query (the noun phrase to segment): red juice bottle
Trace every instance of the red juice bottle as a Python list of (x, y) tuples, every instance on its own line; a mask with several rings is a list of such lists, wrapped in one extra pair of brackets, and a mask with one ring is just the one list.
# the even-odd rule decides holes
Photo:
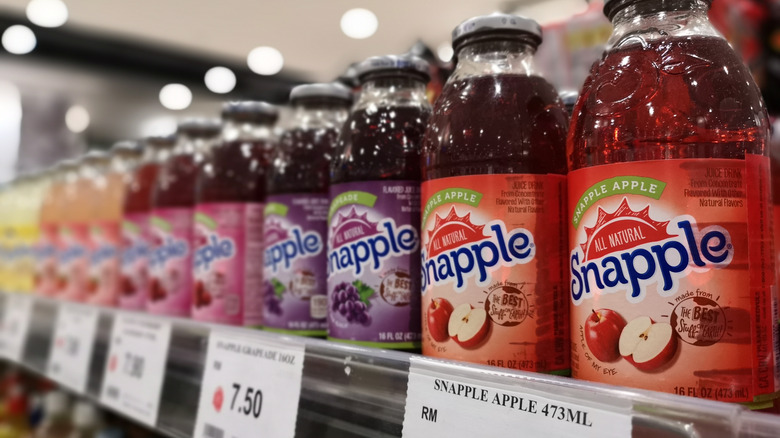
[(426, 134), (423, 149), (422, 220), (422, 263), (423, 351), (426, 355), (529, 371), (569, 373), (566, 286), (566, 246), (565, 207), (566, 173), (565, 146), (568, 118), (555, 89), (535, 70), (533, 56), (542, 39), (540, 26), (533, 20), (513, 15), (495, 14), (468, 19), (453, 30), (453, 44), (457, 58), (456, 66), (437, 101)]
[(417, 350), (420, 346), (419, 254), (420, 168), (420, 152), (422, 139), (430, 113), (430, 105), (426, 97), (426, 84), (429, 78), (429, 66), (422, 59), (410, 56), (381, 56), (368, 59), (357, 66), (361, 88), (354, 106), (340, 134), (336, 151), (331, 167), (330, 204), (328, 216), (328, 338), (337, 340), (390, 349)]
[(152, 210), (149, 222), (151, 249), (149, 263), (151, 277), (149, 298), (146, 304), (147, 312), (177, 316), (190, 316), (192, 303), (192, 265), (194, 250), (194, 238), (193, 221), (196, 196), (195, 183), (201, 168), (213, 146), (218, 142), (221, 126), (218, 120), (199, 119), (185, 121), (179, 125), (177, 132), (177, 143), (168, 159), (160, 166), (152, 195)]
[(334, 155), (337, 139), (347, 117), (352, 97), (351, 91), (340, 83), (299, 85), (293, 89), (289, 97), (294, 111), (290, 125), (280, 137), (278, 154), (268, 178), (268, 194), (265, 211), (264, 302), (263, 322), (265, 329), (293, 334), (324, 337), (327, 333), (327, 257), (324, 243), (327, 236), (327, 218), (329, 203), (328, 186), (330, 159)]
[(134, 310), (144, 310), (149, 292), (149, 217), (152, 205), (152, 193), (160, 165), (169, 157), (177, 138), (173, 136), (151, 137), (144, 141), (145, 145), (140, 163), (130, 171), (130, 177), (125, 181), (122, 230), (122, 250), (119, 307)]
[(195, 233), (193, 273), (194, 283), (192, 307), (192, 318), (200, 320), (242, 326), (258, 327), (262, 324), (263, 213), (266, 194), (266, 181), (269, 151), (273, 150), (272, 130), (278, 116), (276, 107), (263, 102), (229, 102), (223, 107), (222, 117), (224, 125), (221, 140), (201, 168), (196, 181)]
[(778, 384), (773, 348), (773, 328), (776, 317), (773, 307), (774, 262), (772, 253), (768, 146), (769, 126), (765, 105), (748, 69), (707, 19), (709, 0), (607, 0), (603, 9), (614, 25), (604, 56), (594, 64), (575, 107), (567, 143), (570, 238), (572, 372), (576, 378), (731, 402), (753, 402), (756, 409), (772, 403)]

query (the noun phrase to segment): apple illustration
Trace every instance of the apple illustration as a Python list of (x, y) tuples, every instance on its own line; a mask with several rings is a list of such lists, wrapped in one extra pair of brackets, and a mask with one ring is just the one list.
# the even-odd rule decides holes
[(587, 345), (591, 352), (599, 361), (606, 362), (613, 362), (621, 357), (618, 345), (620, 337), (626, 322), (622, 316), (613, 310), (607, 309), (594, 309), (587, 319), (584, 326), (584, 334)]
[(449, 338), (448, 329), (448, 325), (453, 309), (452, 304), (447, 300), (443, 298), (436, 298), (431, 300), (431, 303), (427, 311), (427, 317), (428, 331), (433, 339), (438, 342), (443, 342)]
[(647, 316), (641, 316), (627, 323), (620, 336), (619, 343), (619, 351), (621, 355), (638, 369), (644, 371), (653, 371), (668, 363), (675, 355), (678, 345), (677, 337), (669, 323), (657, 323)]
[(167, 293), (161, 285), (159, 281), (156, 278), (151, 281), (150, 290), (150, 298), (152, 302), (157, 301), (165, 299)]
[(448, 333), (451, 338), (463, 348), (473, 348), (485, 339), (488, 333), (489, 327), (489, 323), (486, 311), (482, 308), (473, 308), (468, 302), (460, 305), (452, 311), (448, 324)]

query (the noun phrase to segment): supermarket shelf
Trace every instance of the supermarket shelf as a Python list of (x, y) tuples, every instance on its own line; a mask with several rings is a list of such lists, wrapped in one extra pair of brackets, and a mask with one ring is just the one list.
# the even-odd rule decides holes
[[(277, 335), (261, 331), (212, 325), (183, 319), (147, 317), (171, 323), (171, 335), (163, 375), (158, 415), (153, 427), (161, 433), (175, 438), (193, 436), (209, 344), (209, 336), (215, 333), (249, 339), (257, 343), (300, 345), (305, 349), (301, 386), (295, 430), (295, 436), (346, 437), (383, 437), (414, 436), (409, 430), (403, 435), (406, 408), (414, 404), (413, 395), (406, 390), (412, 365), (415, 375), (443, 378), (453, 382), (468, 382), (501, 391), (520, 393), (551, 400), (589, 412), (602, 412), (627, 421), (633, 437), (698, 437), (721, 436), (748, 437), (780, 437), (780, 417), (750, 411), (741, 406), (652, 392), (577, 381), (572, 379), (422, 358), (417, 355), (352, 346), (319, 340)], [(0, 293), (0, 315), (5, 315), (9, 300), (31, 300), (31, 317), (18, 363), (35, 372), (46, 376), (54, 338), (55, 325), (63, 304), (51, 299)], [(138, 314), (112, 309), (100, 309), (91, 353), (85, 396), (100, 400), (113, 326), (119, 317)], [(456, 400), (446, 407), (458, 415), (467, 414)], [(595, 436), (598, 428), (613, 427), (609, 424), (595, 424), (584, 436)], [(406, 421), (416, 420), (420, 413), (415, 410)], [(0, 337), (2, 343), (7, 324), (3, 321)], [(556, 429), (552, 428), (545, 436), (556, 436)], [(272, 431), (265, 436), (280, 436)], [(495, 416), (507, 414), (496, 410)]]

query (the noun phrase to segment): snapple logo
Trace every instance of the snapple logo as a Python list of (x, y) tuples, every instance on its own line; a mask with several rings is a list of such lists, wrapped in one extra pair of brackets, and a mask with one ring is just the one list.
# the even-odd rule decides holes
[(184, 239), (175, 239), (169, 235), (165, 235), (152, 252), (150, 260), (150, 267), (163, 267), (169, 260), (179, 258), (185, 258), (189, 252), (189, 245)]
[(48, 244), (40, 245), (35, 252), (35, 255), (37, 259), (42, 261), (54, 257), (56, 254), (56, 249), (54, 245)]
[(90, 259), (90, 263), (93, 265), (98, 265), (109, 259), (116, 257), (118, 252), (116, 245), (104, 244), (97, 247), (92, 253)]
[(233, 258), (236, 253), (236, 248), (233, 239), (229, 238), (222, 238), (216, 234), (212, 233), (207, 233), (206, 242), (199, 247), (195, 253), (194, 262), (195, 269), (199, 271), (207, 271), (211, 268), (211, 263), (220, 260), (228, 260)]
[(136, 239), (129, 242), (127, 242), (122, 253), (122, 264), (125, 266), (129, 266), (142, 259), (148, 257), (149, 251), (148, 247), (142, 239)]
[(287, 271), (290, 269), (296, 259), (315, 256), (321, 253), (323, 249), (323, 240), (320, 234), (315, 231), (303, 232), (300, 226), (294, 226), (287, 230), (278, 221), (270, 221), (266, 223), (265, 236), (265, 242), (267, 246), (265, 253), (265, 259), (264, 264), (266, 268), (271, 268), (274, 274), (280, 269)]
[(648, 206), (640, 211), (632, 211), (625, 197), (619, 207), (611, 214), (599, 208), (597, 221), (592, 228), (585, 227), (586, 241), (571, 252), (570, 259), (572, 301), (578, 305), (585, 299), (592, 298), (594, 290), (604, 294), (626, 291), (628, 301), (634, 303), (643, 301), (647, 286), (659, 284), (658, 293), (662, 296), (674, 295), (679, 286), (679, 280), (694, 270), (701, 272), (729, 265), (733, 258), (734, 252), (730, 234), (725, 228), (714, 224), (699, 231), (694, 218), (688, 215), (679, 216), (670, 221), (659, 222), (650, 218)]
[(484, 286), (490, 281), (489, 273), (501, 267), (509, 267), (530, 262), (535, 256), (535, 245), (533, 235), (526, 229), (518, 228), (508, 232), (503, 221), (494, 220), (484, 225), (474, 225), (470, 219), (470, 213), (460, 217), (453, 206), (445, 218), (436, 215), (433, 229), (427, 231), (429, 242), (422, 252), (422, 289), (439, 284), (455, 283), (455, 291), (460, 292), (465, 289), (466, 278), (477, 276), (477, 285)]
[(59, 253), (59, 260), (60, 264), (66, 264), (71, 263), (76, 260), (87, 256), (87, 251), (85, 247), (81, 245), (77, 244), (71, 244)]
[(355, 275), (361, 275), (367, 268), (375, 272), (379, 271), (384, 260), (394, 257), (413, 253), (419, 246), (419, 235), (412, 225), (405, 225), (398, 227), (393, 219), (385, 219), (377, 223), (370, 221), (367, 217), (367, 213), (357, 214), (354, 206), (346, 216), (339, 213), (332, 228), (329, 242), (328, 269), (329, 274), (350, 270), (354, 271)]

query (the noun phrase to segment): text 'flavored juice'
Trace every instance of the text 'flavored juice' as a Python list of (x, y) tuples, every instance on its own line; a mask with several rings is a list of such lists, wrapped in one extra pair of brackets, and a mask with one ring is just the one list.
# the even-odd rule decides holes
[(196, 194), (195, 183), (200, 170), (212, 147), (218, 142), (221, 126), (218, 120), (189, 120), (180, 124), (177, 131), (178, 140), (172, 154), (160, 167), (152, 196), (152, 211), (149, 222), (150, 241), (152, 245), (149, 266), (151, 275), (150, 292), (145, 308), (151, 313), (178, 316), (190, 316), (193, 296), (192, 265), (195, 246), (194, 239), (193, 223)]
[(568, 140), (570, 251), (569, 255), (573, 376), (579, 378), (715, 400), (770, 404), (778, 385), (773, 349), (774, 312), (772, 290), (774, 279), (771, 228), (768, 144), (769, 126), (764, 104), (747, 68), (707, 20), (709, 2), (698, 0), (611, 0), (604, 7), (615, 28), (602, 59), (595, 63), (575, 108)]
[(468, 19), (453, 31), (453, 45), (457, 53), (457, 66), (436, 103), (426, 135), (423, 149), (422, 230), (423, 354), (528, 371), (567, 373), (569, 368), (568, 319), (565, 256), (566, 239), (565, 214), (566, 173), (565, 144), (568, 119), (555, 89), (535, 72), (532, 57), (541, 40), (541, 29), (535, 21), (514, 15), (496, 14)]
[(223, 126), (221, 141), (213, 149), (199, 172), (196, 185), (196, 202), (194, 222), (193, 289), (192, 315), (194, 319), (242, 326), (258, 326), (262, 324), (263, 220), (269, 151), (273, 149), (272, 130), (278, 116), (276, 107), (263, 102), (244, 101), (227, 103), (222, 110)]
[(329, 199), (328, 190), (329, 168), (339, 133), (346, 119), (351, 101), (351, 91), (342, 85), (334, 84), (308, 84), (295, 87), (291, 92), (290, 98), (294, 113), (289, 127), (279, 138), (279, 150), (268, 178), (268, 196), (265, 210), (264, 305), (263, 324), (266, 329), (310, 336), (325, 336), (327, 332), (327, 261), (326, 246)]
[(381, 56), (367, 59), (357, 67), (362, 86), (354, 106), (340, 134), (336, 154), (331, 165), (330, 206), (328, 212), (328, 337), (365, 345), (399, 349), (418, 349), (420, 345), (420, 309), (419, 290), (420, 242), (419, 238), (420, 198), (420, 153), (422, 138), (431, 111), (425, 92), (429, 69), (427, 63), (416, 57)]

